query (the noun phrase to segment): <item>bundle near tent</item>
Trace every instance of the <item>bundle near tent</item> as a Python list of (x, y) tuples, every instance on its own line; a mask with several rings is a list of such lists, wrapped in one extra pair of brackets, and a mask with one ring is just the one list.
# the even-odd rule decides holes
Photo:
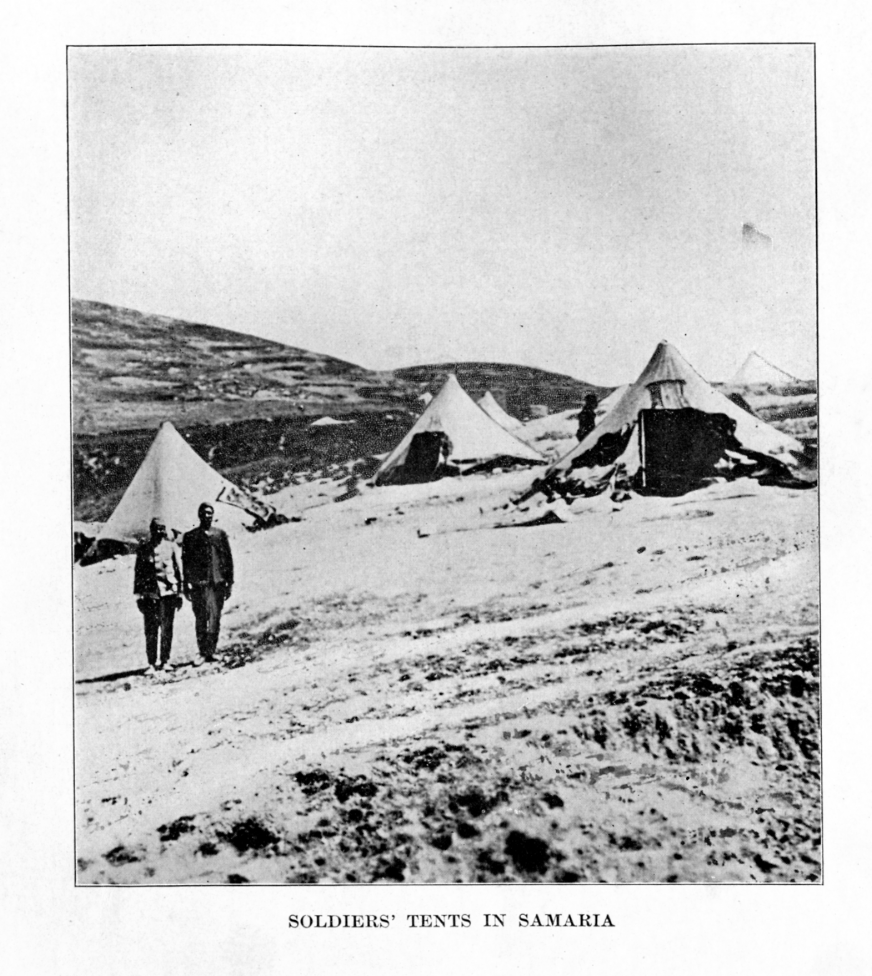
[(797, 477), (804, 449), (798, 441), (759, 420), (710, 386), (668, 342), (661, 342), (637, 381), (629, 386), (612, 409), (580, 444), (558, 461), (532, 487), (526, 498), (539, 490), (568, 496), (597, 494), (609, 488), (650, 494), (677, 495), (719, 479), (730, 480), (740, 477), (755, 477), (760, 483), (804, 487), (812, 484)]
[(169, 533), (182, 533), (196, 525), (198, 506), (205, 501), (215, 504), (216, 523), (228, 527), (248, 523), (268, 523), (277, 517), (273, 508), (249, 496), (207, 464), (187, 443), (169, 421), (162, 424), (143, 461), (114, 511), (97, 536), (83, 562), (93, 561), (109, 550), (118, 552), (118, 545), (131, 546), (148, 537), (150, 521), (155, 517), (164, 523)]
[(779, 386), (792, 385), (801, 382), (797, 378), (775, 366), (756, 352), (752, 352), (731, 380), (731, 384), (741, 386), (764, 385)]
[(435, 480), (448, 474), (462, 474), (493, 467), (503, 462), (540, 464), (545, 462), (540, 454), (499, 425), (479, 407), (463, 389), (455, 376), (450, 373), (445, 383), (410, 430), (381, 465), (374, 479), (376, 485), (420, 483)]
[(477, 401), (479, 406), (493, 420), (509, 431), (516, 431), (523, 426), (521, 422), (506, 411), (493, 396), (489, 390)]

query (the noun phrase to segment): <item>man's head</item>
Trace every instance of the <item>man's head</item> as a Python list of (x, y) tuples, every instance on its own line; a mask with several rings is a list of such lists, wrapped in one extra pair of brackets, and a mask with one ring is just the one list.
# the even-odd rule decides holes
[(595, 408), (598, 404), (598, 399), (596, 395), (590, 394), (585, 395), (585, 405), (588, 409)]
[(152, 541), (157, 542), (166, 537), (166, 527), (162, 521), (157, 518), (151, 519), (150, 528), (150, 532)]
[(212, 505), (205, 502), (198, 507), (198, 517), (200, 522), (200, 526), (204, 528), (210, 528), (212, 524), (214, 516), (214, 509)]

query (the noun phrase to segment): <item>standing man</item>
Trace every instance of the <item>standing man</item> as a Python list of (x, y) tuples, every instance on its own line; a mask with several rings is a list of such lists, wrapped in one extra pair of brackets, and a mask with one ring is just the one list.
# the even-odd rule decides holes
[[(137, 606), (143, 615), (148, 665), (146, 674), (151, 675), (156, 670), (163, 670), (169, 666), (173, 635), (174, 614), (181, 606), (182, 575), (177, 554), (177, 546), (167, 537), (166, 526), (156, 517), (150, 524), (150, 538), (141, 544), (137, 551), (134, 572), (134, 593), (137, 598)], [(160, 638), (160, 659), (158, 660), (158, 638)]]
[(576, 436), (578, 441), (581, 443), (596, 426), (596, 411), (598, 403), (597, 397), (591, 393), (585, 396), (585, 402), (584, 406), (578, 415), (578, 427)]
[(228, 538), (223, 530), (213, 527), (214, 509), (209, 503), (202, 503), (198, 510), (199, 526), (183, 535), (182, 556), (185, 596), (191, 601), (196, 623), (196, 637), (202, 661), (213, 661), (217, 646), (220, 627), (220, 618), (225, 600), (231, 595), (234, 578), (233, 560)]

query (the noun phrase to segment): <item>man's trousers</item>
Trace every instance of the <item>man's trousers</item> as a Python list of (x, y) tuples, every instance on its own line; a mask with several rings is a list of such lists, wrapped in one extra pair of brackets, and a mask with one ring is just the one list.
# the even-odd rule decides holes
[(143, 614), (148, 664), (153, 667), (157, 664), (158, 638), (160, 641), (160, 665), (164, 665), (169, 661), (172, 647), (174, 618), (178, 599), (176, 596), (166, 596), (158, 598), (141, 598), (138, 605)]
[(224, 583), (217, 584), (193, 584), (190, 590), (192, 607), (195, 617), (196, 639), (201, 656), (208, 661), (214, 657), (218, 642), (220, 629), (220, 620), (225, 598)]

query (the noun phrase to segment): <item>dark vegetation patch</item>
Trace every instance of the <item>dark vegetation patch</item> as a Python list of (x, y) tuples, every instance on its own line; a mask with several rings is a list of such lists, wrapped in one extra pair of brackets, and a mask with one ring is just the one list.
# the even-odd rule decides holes
[(375, 783), (369, 781), (362, 776), (351, 778), (341, 778), (337, 779), (334, 789), (335, 795), (339, 803), (344, 803), (352, 797), (357, 796), (368, 798), (376, 795), (378, 788)]
[(241, 854), (251, 850), (258, 851), (274, 848), (280, 839), (272, 830), (256, 818), (250, 817), (232, 824), (227, 830), (217, 831), (217, 835), (233, 847)]
[(194, 816), (183, 816), (167, 824), (162, 825), (157, 828), (159, 839), (164, 843), (175, 841), (184, 834), (193, 832), (195, 831), (194, 820)]
[(531, 836), (519, 830), (512, 830), (507, 836), (505, 844), (505, 853), (513, 862), (517, 870), (525, 874), (543, 874), (546, 870), (553, 855), (548, 843), (539, 838)]
[(123, 845), (119, 845), (108, 852), (104, 855), (104, 859), (114, 866), (119, 866), (124, 864), (137, 862), (143, 860), (143, 852), (138, 849), (132, 849)]
[(326, 771), (319, 769), (315, 769), (310, 771), (297, 772), (294, 777), (296, 781), (306, 796), (311, 796), (329, 787), (333, 781), (332, 777)]

